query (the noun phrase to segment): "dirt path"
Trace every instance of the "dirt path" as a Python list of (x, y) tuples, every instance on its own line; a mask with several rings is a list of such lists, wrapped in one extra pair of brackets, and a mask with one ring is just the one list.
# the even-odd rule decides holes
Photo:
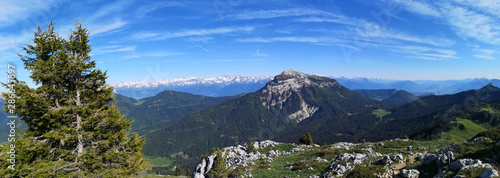
[[(411, 164), (416, 161), (415, 160), (415, 159), (417, 156), (417, 154), (413, 154), (409, 156), (406, 162), (401, 163), (397, 163), (391, 166), (391, 167), (385, 175), (388, 175), (387, 177), (398, 177), (397, 174), (398, 176), (400, 172), (405, 166), (406, 168), (406, 165)], [(383, 176), (385, 177), (387, 176)]]

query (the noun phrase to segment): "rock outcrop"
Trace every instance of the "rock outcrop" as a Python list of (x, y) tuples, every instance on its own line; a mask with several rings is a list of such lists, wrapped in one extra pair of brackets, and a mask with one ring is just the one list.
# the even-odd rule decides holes
[(347, 172), (353, 170), (357, 164), (361, 164), (363, 161), (367, 160), (369, 156), (365, 154), (356, 154), (342, 153), (344, 154), (339, 154), (335, 159), (332, 164), (329, 168), (327, 172), (322, 176), (326, 177), (333, 176), (340, 177)]
[(407, 178), (418, 178), (420, 173), (418, 170), (414, 169), (406, 170), (408, 169), (403, 169), (400, 174), (402, 177)]
[(275, 76), (274, 80), (267, 83), (266, 87), (262, 89), (262, 94), (261, 98), (263, 105), (270, 109), (273, 108), (278, 108), (280, 111), (284, 106), (286, 101), (293, 97), (298, 99), (300, 102), (300, 109), (295, 111), (287, 116), (290, 120), (296, 121), (297, 123), (313, 115), (320, 108), (306, 102), (303, 97), (301, 93), (301, 88), (311, 86), (316, 87), (337, 86), (341, 87), (339, 83), (332, 79), (328, 79), (328, 81), (324, 81), (327, 79), (317, 79), (320, 77), (305, 74), (297, 71), (293, 69), (287, 69), (279, 75)]

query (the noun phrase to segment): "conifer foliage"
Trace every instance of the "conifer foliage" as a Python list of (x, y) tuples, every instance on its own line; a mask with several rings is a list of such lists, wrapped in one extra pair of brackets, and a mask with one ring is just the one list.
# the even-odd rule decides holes
[(299, 143), (302, 144), (308, 145), (312, 145), (314, 144), (312, 138), (311, 134), (307, 131), (306, 132), (299, 140)]
[(33, 40), (34, 45), (27, 45), (22, 48), (27, 55), (19, 55), (25, 66), (31, 73), (31, 77), (38, 88), (31, 88), (24, 82), (19, 82), (14, 88), (17, 96), (15, 112), (29, 127), (26, 132), (21, 132), (21, 136), (12, 143), (16, 145), (16, 163), (15, 170), (5, 168), (7, 164), (2, 154), (1, 162), (0, 177), (133, 177), (149, 168), (147, 163), (142, 157), (141, 150), (146, 140), (136, 134), (130, 138), (126, 137), (132, 122), (120, 114), (118, 109), (115, 105), (111, 105), (113, 88), (107, 87), (105, 81), (107, 74), (96, 67), (96, 62), (90, 59), (89, 31), (77, 22), (75, 26), (76, 30), (72, 31), (67, 39), (61, 38), (58, 33), (54, 32), (54, 23), (49, 24), (44, 32), (39, 26)]

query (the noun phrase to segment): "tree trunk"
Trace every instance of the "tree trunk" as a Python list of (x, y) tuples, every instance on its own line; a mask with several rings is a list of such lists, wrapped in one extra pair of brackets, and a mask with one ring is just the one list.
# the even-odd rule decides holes
[[(80, 114), (77, 111), (76, 116), (77, 120), (77, 124), (76, 128), (78, 136), (77, 153), (77, 157), (82, 155), (81, 154), (83, 153), (83, 137), (81, 131), (81, 125), (80, 125), (82, 121)], [(76, 103), (78, 110), (81, 106), (80, 97), (80, 91), (81, 90), (77, 89), (76, 95)], [(77, 162), (77, 158), (76, 159), (75, 157), (75, 162)]]

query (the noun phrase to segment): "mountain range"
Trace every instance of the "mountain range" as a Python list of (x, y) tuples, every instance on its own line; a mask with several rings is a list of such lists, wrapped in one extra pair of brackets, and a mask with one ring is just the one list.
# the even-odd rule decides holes
[[(250, 77), (240, 77), (238, 88), (234, 83), (237, 79), (229, 77), (218, 85), (228, 86), (208, 91), (216, 91), (229, 90), (231, 86), (241, 89), (234, 92), (232, 96), (213, 97), (169, 90), (164, 90), (148, 97), (137, 99), (119, 94), (120, 90), (114, 94), (114, 102), (119, 108), (121, 113), (132, 119), (131, 133), (137, 133), (147, 138), (142, 152), (148, 157), (166, 157), (176, 160), (175, 164), (190, 167), (197, 163), (199, 157), (214, 147), (220, 148), (244, 143), (251, 138), (257, 141), (270, 139), (282, 142), (294, 143), (308, 130), (316, 143), (333, 143), (343, 141), (356, 142), (365, 141), (377, 141), (405, 137), (417, 139), (432, 139), (439, 138), (441, 134), (449, 130), (457, 119), (465, 119), (487, 128), (500, 125), (500, 89), (494, 86), (497, 80), (476, 79), (459, 82), (455, 81), (444, 82), (442, 86), (456, 86), (458, 91), (490, 81), (484, 85), (476, 89), (443, 95), (429, 95), (418, 97), (408, 90), (394, 89), (398, 86), (414, 87), (425, 85), (409, 81), (372, 85), (376, 79), (370, 79), (358, 81), (332, 78), (305, 74), (289, 68), (270, 80), (263, 78), (254, 80)], [(213, 81), (220, 81), (215, 79), (208, 82), (198, 84), (208, 88), (216, 87)], [(256, 87), (266, 80), (264, 85), (250, 92), (242, 92), (248, 90), (251, 82)], [(362, 81), (367, 82), (362, 89), (351, 90), (355, 85), (362, 86)], [(196, 88), (191, 85), (184, 85), (186, 90)], [(376, 88), (391, 85), (391, 89), (378, 89)], [(6, 127), (0, 127), (0, 131), (7, 132)], [(341, 80), (352, 88), (345, 87)]]
[(138, 133), (142, 135), (153, 130), (166, 127), (174, 123), (182, 118), (186, 115), (196, 111), (211, 107), (235, 97), (227, 96), (229, 97), (210, 97), (182, 92), (178, 92), (169, 90), (165, 90), (154, 96), (143, 98), (138, 100), (115, 93), (113, 102), (119, 107), (120, 112), (128, 118), (132, 118), (132, 125), (130, 131), (132, 133)]
[(150, 82), (146, 81), (130, 82), (124, 82), (114, 85), (115, 90), (122, 95), (137, 99), (153, 96), (165, 90), (170, 90), (194, 94), (214, 97), (223, 96), (232, 96), (244, 93), (252, 92), (261, 88), (267, 82), (273, 78), (271, 77), (261, 77), (241, 76), (227, 76), (203, 78), (199, 77), (191, 77), (183, 78), (167, 79), (160, 81)]
[[(206, 78), (198, 77), (191, 77), (168, 79), (157, 81), (132, 81), (124, 82), (114, 85), (117, 92), (125, 96), (137, 99), (153, 96), (165, 90), (170, 90), (195, 94), (200, 95), (216, 97), (221, 96), (233, 96), (239, 94), (253, 92), (265, 86), (265, 84), (273, 79), (273, 77), (234, 76), (222, 76), (218, 77), (210, 77)], [(439, 95), (448, 94), (452, 94), (473, 89), (478, 89), (491, 82), (495, 86), (500, 86), (500, 80), (496, 79), (477, 78), (475, 79), (449, 80), (438, 81), (428, 80), (417, 80), (413, 81), (407, 80), (391, 80), (372, 78), (356, 78), (334, 77), (328, 77), (334, 79), (346, 88), (353, 90), (368, 90), (389, 89), (404, 90), (418, 96), (433, 94)]]
[[(213, 106), (187, 115), (177, 122), (167, 127), (150, 132), (145, 135), (147, 139), (143, 151), (145, 155), (155, 157), (168, 157), (178, 159), (191, 164), (196, 163), (200, 155), (205, 153), (213, 147), (222, 147), (244, 143), (249, 139), (260, 140), (270, 139), (278, 141), (292, 143), (297, 141), (304, 132), (309, 131), (314, 138), (316, 143), (333, 143), (341, 141), (358, 142), (362, 140), (375, 141), (405, 137), (424, 139), (436, 137), (447, 129), (447, 125), (458, 118), (470, 118), (479, 124), (491, 126), (498, 125), (500, 117), (492, 116), (487, 119), (481, 117), (482, 109), (499, 105), (500, 89), (490, 84), (478, 90), (471, 90), (451, 95), (430, 95), (419, 98), (405, 91), (389, 90), (382, 92), (378, 91), (370, 91), (381, 98), (373, 99), (364, 96), (343, 86), (334, 79), (330, 78), (304, 74), (294, 70), (289, 69), (276, 76), (262, 88), (254, 92), (241, 95)], [(383, 101), (389, 100), (404, 101), (398, 104), (389, 105)], [(393, 94), (387, 94), (381, 97), (383, 92)], [(364, 90), (365, 94), (371, 92)]]

